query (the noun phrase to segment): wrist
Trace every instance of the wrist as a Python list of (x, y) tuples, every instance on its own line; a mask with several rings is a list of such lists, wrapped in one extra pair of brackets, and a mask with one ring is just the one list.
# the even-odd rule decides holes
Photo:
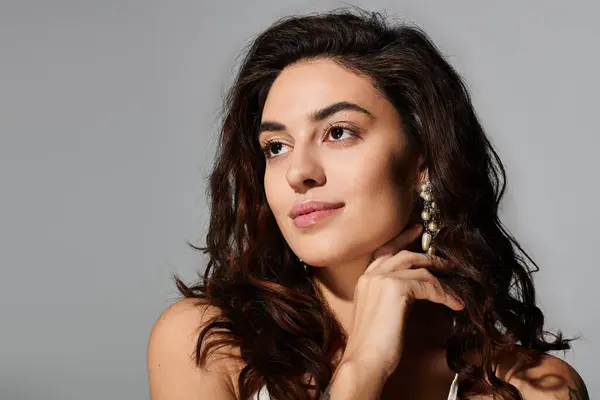
[(330, 393), (331, 400), (378, 399), (389, 376), (384, 370), (373, 365), (356, 360), (342, 360), (336, 370), (332, 378)]
[(387, 363), (376, 357), (369, 355), (361, 354), (357, 352), (352, 352), (350, 353), (346, 353), (342, 358), (339, 365), (345, 365), (347, 369), (361, 371), (373, 377), (377, 377), (380, 379), (387, 380), (395, 370), (397, 366), (397, 364), (392, 365), (391, 363)]

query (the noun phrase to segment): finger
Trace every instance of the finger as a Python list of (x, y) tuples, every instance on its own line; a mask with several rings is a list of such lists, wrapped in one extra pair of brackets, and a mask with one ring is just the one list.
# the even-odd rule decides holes
[(395, 277), (401, 279), (409, 279), (423, 281), (427, 281), (433, 284), (434, 286), (439, 287), (446, 293), (451, 296), (453, 296), (460, 302), (464, 304), (458, 296), (454, 292), (450, 287), (446, 286), (429, 270), (425, 268), (419, 268), (415, 269), (405, 269), (393, 271), (386, 274), (386, 275)]
[(428, 280), (406, 280), (405, 283), (408, 291), (408, 295), (416, 299), (428, 300), (436, 303), (444, 305), (456, 311), (460, 311), (465, 307), (461, 300), (443, 289), (441, 283)]
[(388, 273), (395, 270), (401, 270), (421, 268), (427, 268), (434, 269), (439, 272), (444, 273), (451, 271), (452, 269), (450, 262), (447, 260), (438, 256), (431, 256), (421, 253), (412, 252), (408, 250), (403, 250), (392, 256), (389, 257), (373, 267), (369, 266), (365, 272), (376, 273)]

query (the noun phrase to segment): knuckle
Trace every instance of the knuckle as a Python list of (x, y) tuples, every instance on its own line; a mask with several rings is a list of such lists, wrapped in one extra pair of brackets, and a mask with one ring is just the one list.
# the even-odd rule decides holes
[(405, 249), (403, 249), (396, 254), (395, 259), (397, 262), (397, 267), (399, 267), (403, 269), (410, 269), (413, 265), (415, 263), (416, 259), (415, 260), (416, 253), (410, 251)]
[(449, 296), (449, 293), (440, 286), (437, 286), (436, 288), (437, 294), (438, 292), (439, 297), (445, 301), (448, 300)]
[(407, 258), (411, 256), (414, 253), (406, 249), (403, 249), (398, 252), (399, 257), (403, 258)]
[(405, 280), (390, 276), (385, 277), (386, 290), (393, 292), (397, 295), (403, 296), (409, 293), (409, 283)]
[(367, 274), (364, 274), (359, 277), (359, 278), (356, 285), (358, 289), (364, 288), (368, 284), (371, 279), (371, 276)]
[(424, 268), (420, 268), (419, 271), (421, 275), (422, 278), (429, 281), (437, 281), (437, 279), (428, 269)]
[(398, 280), (393, 276), (391, 275), (383, 275), (379, 278), (381, 282), (381, 283), (387, 286), (392, 287), (396, 287), (400, 286)]
[(440, 281), (434, 276), (430, 273), (432, 280), (431, 278), (431, 283), (436, 290), (443, 290), (443, 287)]
[(438, 295), (443, 299), (447, 299), (448, 295), (448, 293), (443, 287), (440, 282), (436, 280), (437, 281), (433, 283), (435, 289)]

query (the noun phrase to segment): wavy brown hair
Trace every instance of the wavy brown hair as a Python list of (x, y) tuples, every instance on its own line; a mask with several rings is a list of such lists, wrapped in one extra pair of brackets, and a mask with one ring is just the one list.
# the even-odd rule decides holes
[[(519, 390), (495, 377), (495, 362), (501, 352), (514, 350), (517, 345), (542, 352), (570, 349), (570, 339), (543, 331), (544, 315), (537, 306), (531, 273), (540, 270), (498, 219), (499, 206), (506, 184), (504, 168), (478, 120), (467, 89), (460, 76), (421, 29), (407, 24), (390, 22), (380, 13), (353, 8), (280, 19), (251, 42), (224, 103), (220, 136), (214, 168), (210, 176), (211, 217), (205, 247), (190, 246), (209, 255), (208, 265), (200, 281), (189, 287), (175, 275), (177, 288), (185, 298), (196, 298), (219, 308), (221, 312), (200, 330), (196, 351), (196, 362), (200, 366), (205, 363), (209, 354), (222, 346), (233, 346), (238, 349), (244, 364), (238, 379), (241, 398), (248, 398), (265, 383), (273, 398), (288, 400), (308, 398), (306, 388), (313, 387), (318, 394), (328, 386), (333, 373), (332, 356), (347, 340), (335, 316), (313, 284), (310, 267), (305, 270), (282, 236), (266, 200), (263, 183), (265, 158), (256, 137), (266, 96), (271, 85), (285, 67), (303, 60), (325, 58), (369, 79), (397, 109), (402, 118), (404, 130), (413, 148), (425, 154), (434, 195), (441, 211), (439, 233), (436, 239), (438, 254), (457, 266), (454, 272), (438, 279), (466, 301), (466, 308), (456, 314), (456, 326), (447, 344), (446, 356), (449, 367), (461, 375), (460, 396), (495, 392), (508, 399), (521, 399)], [(463, 356), (473, 348), (482, 356), (480, 364), (470, 364)], [(553, 335), (554, 340), (546, 341), (545, 334)], [(315, 379), (312, 387), (306, 377)]]

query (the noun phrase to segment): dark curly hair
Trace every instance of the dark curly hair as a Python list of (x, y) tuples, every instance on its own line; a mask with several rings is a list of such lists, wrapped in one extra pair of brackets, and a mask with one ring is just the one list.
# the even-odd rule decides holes
[[(458, 267), (453, 273), (439, 277), (440, 281), (467, 302), (466, 308), (456, 314), (456, 327), (447, 343), (446, 357), (449, 367), (461, 376), (460, 395), (495, 392), (508, 399), (521, 399), (518, 389), (496, 377), (494, 363), (501, 352), (513, 350), (518, 346), (543, 352), (569, 349), (571, 340), (543, 330), (544, 315), (536, 305), (534, 287), (530, 273), (539, 271), (537, 266), (498, 219), (499, 204), (505, 190), (505, 170), (476, 116), (468, 91), (460, 76), (421, 29), (408, 24), (386, 22), (384, 14), (353, 8), (281, 18), (252, 41), (224, 103), (222, 125), (214, 169), (210, 176), (211, 217), (205, 247), (190, 246), (209, 255), (207, 268), (199, 281), (189, 287), (175, 275), (175, 282), (182, 297), (199, 299), (220, 309), (220, 313), (201, 329), (195, 354), (197, 365), (202, 366), (211, 352), (225, 345), (239, 349), (244, 366), (237, 379), (241, 398), (248, 398), (265, 383), (272, 397), (283, 400), (306, 399), (309, 386), (319, 393), (328, 386), (333, 373), (332, 356), (347, 340), (339, 323), (313, 283), (309, 269), (305, 270), (284, 239), (266, 200), (263, 183), (265, 160), (256, 135), (266, 97), (271, 85), (285, 67), (307, 59), (328, 59), (371, 80), (401, 114), (408, 141), (426, 156), (430, 179), (440, 211), (440, 231), (436, 238), (437, 253)], [(464, 356), (471, 348), (481, 354), (481, 364), (470, 364)], [(546, 341), (545, 334), (553, 335), (554, 341)], [(306, 376), (313, 378), (314, 386), (308, 383)]]

